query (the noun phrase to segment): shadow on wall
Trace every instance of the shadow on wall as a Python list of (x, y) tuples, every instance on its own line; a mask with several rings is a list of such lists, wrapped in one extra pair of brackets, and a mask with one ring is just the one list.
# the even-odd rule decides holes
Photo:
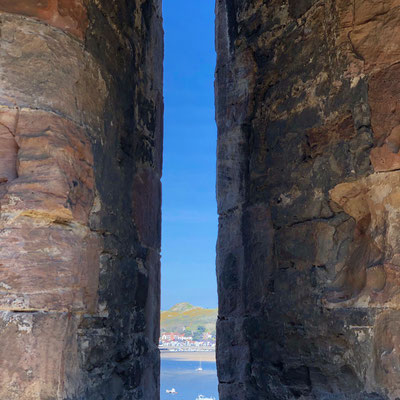
[(19, 114), (19, 110), (16, 109), (11, 112), (5, 112), (0, 109), (0, 196), (4, 195), (5, 185), (13, 180), (17, 178), (17, 160), (18, 146), (15, 138)]

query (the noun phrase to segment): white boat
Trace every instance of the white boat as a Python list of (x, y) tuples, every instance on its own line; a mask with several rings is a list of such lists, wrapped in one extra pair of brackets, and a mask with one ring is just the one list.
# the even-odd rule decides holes
[(174, 389), (176, 388), (173, 388), (169, 390), (167, 388), (166, 393), (168, 394), (175, 394), (179, 393)]
[(198, 400), (216, 400), (215, 397), (205, 397), (204, 395), (200, 395), (195, 399)]
[(199, 368), (196, 369), (196, 371), (203, 371), (202, 364), (202, 363), (200, 360), (200, 364)]

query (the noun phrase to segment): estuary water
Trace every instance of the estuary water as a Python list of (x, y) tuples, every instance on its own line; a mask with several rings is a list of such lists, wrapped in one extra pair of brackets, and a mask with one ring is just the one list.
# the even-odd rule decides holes
[[(218, 386), (216, 366), (215, 361), (201, 361), (202, 371), (196, 371), (200, 366), (200, 361), (185, 360), (179, 359), (167, 358), (162, 355), (161, 358), (161, 400), (195, 400), (200, 395), (218, 400)], [(171, 390), (173, 387), (178, 394), (167, 394), (166, 389)]]

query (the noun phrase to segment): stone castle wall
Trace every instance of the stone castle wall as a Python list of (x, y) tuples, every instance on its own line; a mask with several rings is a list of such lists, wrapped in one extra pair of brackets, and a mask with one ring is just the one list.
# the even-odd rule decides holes
[(157, 399), (159, 395), (159, 360), (157, 347), (159, 331), (160, 220), (162, 145), (162, 60), (163, 48), (161, 6), (159, 0), (0, 0), (0, 396), (2, 400), (68, 399), (72, 400)]
[(287, 0), (217, 0), (217, 33), (216, 112), (218, 127), (218, 202), (220, 219), (217, 262), (219, 295), (218, 348), (217, 353), (221, 399), (395, 399), (400, 397), (399, 358), (400, 203), (400, 156), (399, 77), (400, 45), (398, 40), (400, 5), (399, 1), (359, 0)]
[[(217, 355), (221, 400), (339, 399), (395, 399), (400, 397), (399, 230), (400, 181), (399, 46), (400, 4), (397, 0), (270, 0), (216, 0), (217, 34), (216, 112), (218, 127), (218, 208), (220, 219), (217, 259), (219, 310)], [(162, 133), (162, 33), (160, 0), (0, 0), (0, 399), (5, 400), (113, 400), (159, 398), (159, 324)]]

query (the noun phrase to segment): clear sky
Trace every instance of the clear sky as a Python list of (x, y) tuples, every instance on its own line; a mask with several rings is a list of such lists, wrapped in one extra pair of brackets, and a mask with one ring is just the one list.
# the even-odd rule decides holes
[(189, 302), (195, 305), (211, 308), (217, 307), (217, 295), (215, 265), (215, 249), (217, 233), (217, 216), (215, 194), (216, 158), (216, 127), (214, 119), (214, 98), (213, 87), (215, 63), (214, 28), (214, 0), (163, 0), (163, 8), (165, 39), (164, 95), (165, 100), (164, 164), (163, 181), (162, 280), (162, 309), (164, 310), (179, 302)]

